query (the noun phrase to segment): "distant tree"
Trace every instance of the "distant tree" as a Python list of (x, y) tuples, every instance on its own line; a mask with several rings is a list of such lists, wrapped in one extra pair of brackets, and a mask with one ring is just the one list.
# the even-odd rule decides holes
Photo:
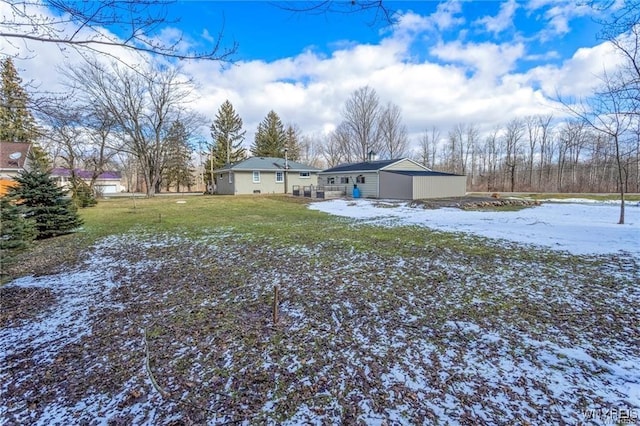
[(258, 126), (254, 142), (250, 150), (254, 156), (283, 158), (287, 137), (280, 117), (272, 110), (267, 115), (263, 121)]
[(398, 105), (389, 102), (381, 111), (378, 123), (378, 133), (380, 141), (380, 157), (392, 159), (406, 156), (408, 148), (408, 133), (406, 125), (403, 123), (401, 110)]
[(424, 131), (420, 140), (419, 153), (419, 159), (422, 164), (429, 168), (434, 168), (436, 163), (436, 158), (438, 150), (438, 143), (440, 139), (440, 131), (434, 126), (429, 130)]
[(357, 161), (366, 161), (371, 151), (377, 153), (380, 151), (380, 146), (377, 133), (380, 113), (379, 99), (374, 89), (368, 86), (364, 86), (354, 91), (346, 102), (343, 111), (343, 121), (349, 130), (349, 150), (356, 157)]
[(31, 171), (22, 171), (15, 179), (19, 184), (9, 190), (8, 197), (16, 201), (26, 219), (33, 220), (35, 227), (37, 239), (43, 239), (69, 233), (81, 226), (82, 222), (75, 207), (62, 189), (56, 186), (49, 173), (37, 170)]
[(346, 162), (355, 162), (358, 157), (351, 149), (350, 142), (352, 139), (351, 128), (347, 123), (343, 121), (337, 127), (328, 137), (323, 147), (322, 152), (325, 161), (330, 168)]
[(516, 183), (516, 173), (520, 160), (521, 142), (524, 136), (525, 127), (524, 122), (520, 119), (516, 118), (509, 121), (505, 127), (504, 140), (506, 149), (504, 162), (507, 173), (507, 178), (509, 182), (509, 191), (515, 191)]
[(294, 161), (300, 161), (300, 153), (301, 149), (300, 144), (300, 131), (298, 127), (294, 125), (288, 125), (285, 132), (286, 136), (285, 146), (287, 150), (287, 159)]
[(213, 170), (224, 167), (227, 163), (232, 164), (246, 158), (246, 149), (242, 146), (246, 133), (243, 129), (243, 120), (235, 110), (230, 101), (226, 100), (220, 107), (210, 128), (212, 141), (209, 147), (209, 158), (205, 166), (205, 180), (208, 184), (216, 179), (213, 175)]
[(93, 111), (98, 111), (111, 118), (121, 137), (118, 149), (131, 154), (136, 157), (146, 188), (148, 196), (152, 196), (160, 190), (168, 152), (166, 135), (173, 122), (180, 120), (188, 131), (192, 131), (200, 125), (200, 117), (188, 111), (187, 105), (192, 99), (192, 84), (181, 75), (178, 69), (151, 64), (147, 67), (134, 70), (114, 64), (108, 67), (94, 61), (88, 63), (84, 66), (67, 70), (66, 75), (82, 92), (83, 102), (92, 106)]
[(37, 128), (34, 118), (28, 108), (29, 101), (29, 97), (26, 91), (22, 86), (22, 81), (10, 57), (5, 57), (0, 63), (0, 141), (9, 142), (32, 142), (37, 136)]
[(49, 172), (51, 169), (51, 160), (49, 156), (45, 150), (41, 148), (38, 144), (32, 144), (31, 148), (28, 155), (29, 162), (29, 166), (30, 170), (38, 170), (44, 172)]
[(167, 134), (165, 143), (167, 148), (167, 157), (162, 180), (168, 191), (171, 186), (175, 186), (179, 193), (181, 186), (189, 188), (193, 185), (193, 169), (191, 166), (191, 159), (192, 149), (189, 143), (187, 131), (181, 121), (178, 120), (173, 122)]

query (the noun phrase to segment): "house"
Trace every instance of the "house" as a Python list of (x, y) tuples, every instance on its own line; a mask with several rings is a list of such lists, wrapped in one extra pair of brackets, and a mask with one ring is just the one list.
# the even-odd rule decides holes
[(8, 192), (9, 188), (15, 186), (17, 182), (13, 180), (28, 164), (28, 156), (31, 149), (31, 143), (7, 142), (0, 142), (0, 196), (4, 195)]
[(466, 195), (466, 176), (434, 171), (408, 158), (368, 161), (366, 162), (344, 164), (319, 172), (318, 185), (328, 187), (343, 186), (347, 194), (352, 194), (353, 189), (356, 184), (362, 197), (372, 198), (399, 199), (409, 200), (433, 198), (458, 197)]
[(229, 195), (242, 194), (258, 194), (291, 193), (293, 186), (306, 186), (317, 185), (318, 173), (321, 169), (293, 161), (272, 157), (251, 157), (241, 161), (213, 171), (216, 179), (216, 193)]
[[(117, 171), (105, 171), (98, 176), (94, 184), (94, 189), (98, 194), (105, 195), (122, 192), (123, 188), (121, 184), (121, 173)], [(59, 187), (69, 189), (69, 181), (71, 177), (71, 170), (66, 168), (55, 168), (51, 170), (51, 176), (56, 182)], [(89, 184), (93, 176), (93, 172), (79, 169), (75, 169), (74, 173), (76, 177), (81, 179)]]

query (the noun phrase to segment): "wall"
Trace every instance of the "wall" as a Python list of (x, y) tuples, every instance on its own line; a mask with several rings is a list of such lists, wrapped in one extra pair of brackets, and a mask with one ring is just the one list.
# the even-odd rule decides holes
[(413, 176), (413, 199), (439, 198), (456, 197), (461, 197), (466, 195), (466, 176)]
[[(347, 188), (347, 196), (351, 196), (352, 194), (354, 182), (356, 184), (356, 178), (361, 174), (365, 180), (365, 184), (359, 183), (357, 184), (363, 198), (378, 198), (378, 172), (361, 172), (357, 173), (339, 172), (320, 174), (319, 183), (324, 186), (333, 184), (328, 183), (331, 177), (335, 178), (335, 182), (333, 185), (345, 187)], [(348, 184), (340, 183), (340, 177), (349, 177)]]

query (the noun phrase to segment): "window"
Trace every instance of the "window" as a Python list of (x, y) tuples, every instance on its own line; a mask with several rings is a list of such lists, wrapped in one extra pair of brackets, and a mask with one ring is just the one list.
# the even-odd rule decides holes
[(357, 175), (356, 182), (358, 184), (364, 184), (365, 182), (365, 177), (363, 175), (359, 175), (358, 177)]
[(229, 183), (233, 183), (233, 172), (229, 172)]
[(334, 177), (330, 177), (329, 179), (328, 177), (328, 184), (331, 185), (335, 184), (335, 179)]
[(308, 172), (300, 172), (299, 175), (300, 178), (310, 178), (310, 172), (306, 171)]
[(253, 171), (253, 183), (260, 183), (260, 171)]
[(340, 177), (340, 184), (348, 184), (349, 182), (349, 177)]
[(279, 183), (283, 183), (284, 181), (284, 172), (280, 171), (276, 171), (276, 182)]

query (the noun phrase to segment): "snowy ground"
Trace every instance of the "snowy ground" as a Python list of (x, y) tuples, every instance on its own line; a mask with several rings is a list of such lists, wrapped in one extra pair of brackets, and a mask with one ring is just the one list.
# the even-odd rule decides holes
[[(417, 228), (411, 247), (406, 240), (380, 239), (376, 247), (355, 248), (356, 242), (335, 232), (321, 244), (275, 246), (262, 236), (236, 235), (230, 229), (214, 230), (206, 237), (137, 233), (108, 237), (95, 244), (81, 265), (57, 275), (22, 278), (0, 288), (4, 308), (0, 320), (0, 423), (8, 425), (141, 424), (375, 424), (604, 424), (629, 418), (637, 424), (640, 411), (640, 311), (640, 264), (631, 243), (615, 243), (635, 256), (599, 250), (597, 242), (589, 243), (590, 256), (527, 249), (501, 242), (480, 251), (463, 252), (438, 246)], [(462, 224), (482, 224), (487, 236), (505, 238), (524, 226), (533, 242), (543, 243), (542, 230), (563, 228), (552, 218), (572, 214), (574, 224), (591, 213), (575, 213), (579, 206), (548, 206), (529, 209), (544, 226), (535, 225), (528, 211), (493, 213), (460, 212)], [(407, 220), (444, 226), (455, 211), (420, 211), (401, 206), (381, 209), (364, 200), (356, 202), (330, 201), (313, 206), (385, 226)], [(602, 229), (615, 222), (615, 211), (592, 205)], [(273, 285), (281, 287), (280, 321), (272, 324)], [(629, 226), (610, 228), (637, 232), (638, 213), (629, 208)], [(552, 242), (552, 247), (574, 250), (569, 237)], [(609, 244), (613, 236), (582, 227)], [(498, 234), (500, 227), (513, 229), (510, 233)]]
[(640, 206), (636, 203), (627, 203), (626, 210), (625, 225), (618, 225), (620, 203), (608, 202), (597, 202), (581, 199), (564, 200), (560, 202), (545, 202), (540, 206), (514, 211), (467, 211), (453, 208), (437, 209), (423, 209), (419, 207), (409, 207), (407, 203), (366, 200), (346, 200), (338, 199), (319, 203), (312, 204), (311, 208), (337, 215), (363, 220), (373, 223), (404, 225), (418, 225), (440, 230), (464, 232), (491, 238), (502, 239), (525, 244), (532, 244), (559, 250), (565, 250), (573, 254), (601, 254), (628, 253), (640, 259)]

